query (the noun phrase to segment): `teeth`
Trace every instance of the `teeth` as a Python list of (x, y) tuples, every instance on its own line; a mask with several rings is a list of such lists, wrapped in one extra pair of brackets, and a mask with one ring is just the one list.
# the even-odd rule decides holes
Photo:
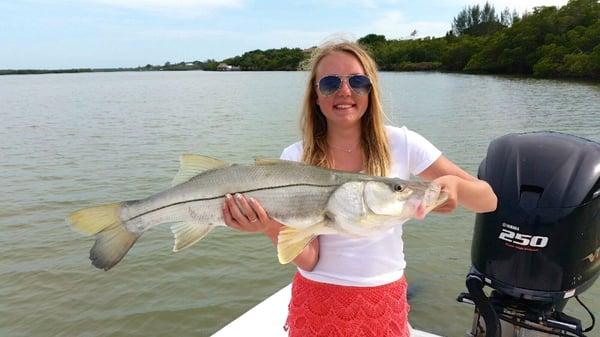
[(335, 105), (335, 108), (340, 109), (347, 109), (352, 107), (352, 105)]

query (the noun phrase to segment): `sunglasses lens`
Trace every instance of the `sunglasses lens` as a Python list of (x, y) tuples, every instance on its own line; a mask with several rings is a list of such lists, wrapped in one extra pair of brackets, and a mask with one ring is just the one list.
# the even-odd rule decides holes
[(349, 77), (348, 82), (350, 86), (357, 94), (364, 95), (368, 94), (371, 89), (372, 86), (370, 80), (367, 76), (361, 75), (354, 75), (354, 76)]
[(325, 76), (319, 81), (318, 86), (319, 89), (322, 94), (326, 96), (332, 95), (334, 93), (339, 89), (341, 84), (341, 80), (339, 77), (335, 76)]

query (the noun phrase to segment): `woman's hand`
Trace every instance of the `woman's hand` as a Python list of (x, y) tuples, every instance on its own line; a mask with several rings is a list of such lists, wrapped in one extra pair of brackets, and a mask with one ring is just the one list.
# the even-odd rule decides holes
[(441, 188), (441, 191), (446, 193), (448, 197), (446, 202), (442, 204), (433, 210), (434, 212), (445, 213), (449, 213), (453, 212), (456, 208), (458, 204), (458, 189), (460, 182), (462, 179), (456, 176), (450, 175), (446, 175), (438, 178), (433, 181), (433, 182), (438, 184)]
[(479, 213), (491, 212), (495, 210), (497, 206), (497, 198), (493, 190), (489, 184), (472, 176), (443, 156), (441, 156), (435, 162), (422, 172), (418, 176), (425, 180), (432, 180), (438, 183), (448, 195), (448, 201), (434, 210), (437, 212), (448, 213), (453, 211), (459, 204), (472, 211)]
[(226, 199), (223, 205), (223, 212), (225, 224), (230, 227), (235, 228), (241, 231), (252, 232), (261, 232), (265, 234), (275, 242), (278, 234), (281, 227), (280, 223), (270, 218), (262, 206), (253, 198), (246, 199), (242, 194), (237, 193), (234, 197), (227, 193)]
[[(274, 245), (277, 245), (279, 232), (283, 225), (277, 221), (270, 218), (265, 210), (255, 198), (246, 198), (239, 193), (234, 196), (227, 194), (226, 199), (223, 205), (223, 212), (225, 224), (230, 227), (243, 231), (250, 232), (262, 232), (271, 240)], [(319, 255), (319, 241), (316, 237), (292, 262), (303, 270), (310, 271), (314, 268), (318, 261)]]

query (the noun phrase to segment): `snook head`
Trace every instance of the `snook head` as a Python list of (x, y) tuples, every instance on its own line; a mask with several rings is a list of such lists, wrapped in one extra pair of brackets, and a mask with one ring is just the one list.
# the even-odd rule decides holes
[(329, 198), (326, 210), (328, 217), (332, 219), (338, 232), (354, 236), (367, 236), (384, 231), (418, 215), (418, 210), (423, 217), (429, 211), (446, 201), (447, 195), (440, 191), (439, 185), (427, 182), (407, 181), (396, 178), (386, 178), (378, 177), (374, 179), (372, 177), (368, 180), (350, 181), (342, 184)]
[(424, 215), (441, 204), (446, 201), (447, 197), (446, 193), (441, 193), (439, 185), (431, 182), (407, 181), (396, 178), (373, 181), (366, 182), (363, 193), (363, 199), (366, 207), (373, 213), (377, 215), (390, 216), (395, 218), (406, 219), (416, 217), (418, 209)]

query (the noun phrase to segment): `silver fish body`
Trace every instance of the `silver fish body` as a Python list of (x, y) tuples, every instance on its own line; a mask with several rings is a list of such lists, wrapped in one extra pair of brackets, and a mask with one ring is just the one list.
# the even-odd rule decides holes
[(274, 160), (257, 161), (256, 165), (229, 165), (218, 160), (201, 156), (187, 155), (182, 157), (182, 165), (173, 187), (143, 199), (93, 207), (76, 211), (68, 217), (73, 227), (84, 233), (96, 235), (96, 241), (90, 252), (90, 258), (94, 266), (107, 270), (119, 262), (139, 237), (153, 226), (170, 223), (175, 238), (174, 251), (178, 251), (195, 243), (217, 226), (224, 226), (222, 206), (227, 194), (239, 193), (257, 199), (272, 218), (286, 225), (279, 235), (278, 256), (281, 263), (289, 263), (315, 237), (322, 234), (339, 234), (351, 236), (366, 236), (383, 231), (415, 216), (419, 208), (427, 212), (445, 201), (446, 195), (433, 183), (372, 176), (325, 169), (293, 162)]

